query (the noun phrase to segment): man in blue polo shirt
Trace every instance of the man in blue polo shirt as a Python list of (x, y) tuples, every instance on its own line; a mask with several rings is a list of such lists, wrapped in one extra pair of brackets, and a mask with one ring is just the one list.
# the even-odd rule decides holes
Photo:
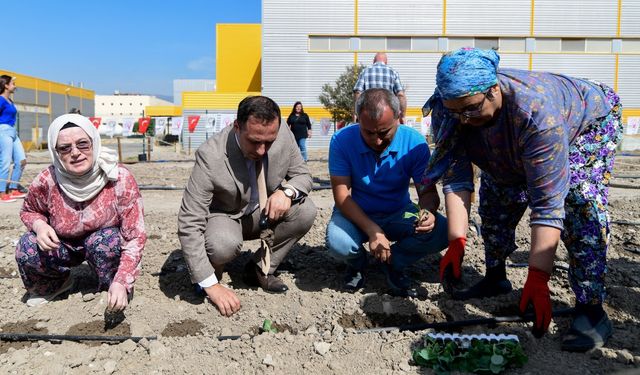
[[(436, 188), (420, 189), (419, 182), (429, 159), (429, 150), (424, 137), (412, 128), (398, 125), (401, 112), (399, 100), (393, 93), (385, 89), (368, 89), (356, 101), (356, 109), (360, 123), (344, 128), (333, 136), (330, 146), (329, 167), (335, 207), (327, 229), (326, 240), (330, 255), (348, 264), (344, 287), (348, 292), (360, 289), (364, 283), (364, 270), (367, 264), (367, 254), (362, 244), (368, 241), (368, 249), (372, 256), (382, 262), (392, 294), (402, 296), (416, 296), (416, 292), (404, 271), (410, 265), (427, 254), (441, 251), (448, 245), (446, 218), (436, 212), (440, 202)], [(417, 209), (410, 199), (409, 185), (411, 178), (416, 185), (419, 197), (419, 206), (426, 210), (419, 221), (412, 217), (405, 217), (407, 212), (418, 213)]]

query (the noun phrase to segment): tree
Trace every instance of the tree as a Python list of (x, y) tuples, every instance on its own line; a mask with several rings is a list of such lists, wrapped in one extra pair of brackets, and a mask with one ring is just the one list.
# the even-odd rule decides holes
[(327, 83), (322, 86), (322, 92), (319, 99), (324, 108), (331, 113), (334, 121), (339, 121), (343, 120), (350, 123), (353, 119), (354, 101), (353, 88), (361, 71), (364, 69), (364, 65), (352, 65), (346, 67), (346, 71), (340, 75), (335, 82), (335, 86)]

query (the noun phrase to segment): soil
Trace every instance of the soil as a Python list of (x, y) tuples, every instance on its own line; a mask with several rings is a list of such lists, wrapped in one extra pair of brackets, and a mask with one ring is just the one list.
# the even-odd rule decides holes
[[(409, 273), (419, 285), (419, 298), (390, 297), (380, 268), (372, 261), (367, 273), (367, 283), (362, 291), (351, 294), (341, 290), (343, 267), (328, 256), (324, 247), (325, 230), (333, 205), (331, 191), (323, 188), (310, 193), (319, 210), (314, 226), (293, 249), (280, 270), (280, 276), (290, 289), (285, 295), (270, 294), (248, 286), (242, 280), (242, 270), (251, 250), (258, 249), (258, 241), (245, 242), (245, 253), (226, 266), (222, 281), (236, 292), (242, 304), (241, 310), (231, 318), (223, 318), (212, 304), (193, 291), (177, 237), (177, 214), (182, 196), (182, 190), (143, 190), (146, 228), (149, 236), (143, 259), (143, 267), (124, 321), (105, 332), (106, 292), (96, 292), (96, 279), (86, 264), (72, 270), (75, 286), (66, 296), (33, 309), (23, 304), (25, 292), (18, 274), (13, 253), (16, 241), (25, 230), (18, 216), (20, 202), (1, 204), (0, 209), (0, 325), (0, 332), (99, 335), (126, 335), (149, 337), (136, 342), (129, 340), (118, 344), (78, 342), (0, 342), (0, 373), (103, 373), (312, 374), (338, 373), (413, 374), (430, 372), (412, 364), (411, 353), (428, 331), (359, 332), (371, 328), (514, 315), (527, 270), (521, 267), (507, 268), (515, 290), (507, 295), (482, 300), (454, 301), (443, 291), (438, 279), (439, 255), (430, 256), (411, 266)], [(570, 317), (555, 317), (547, 335), (538, 340), (530, 334), (530, 323), (516, 323), (468, 327), (450, 332), (517, 334), (529, 359), (523, 368), (508, 370), (509, 374), (600, 374), (620, 372), (637, 372), (640, 368), (640, 259), (639, 248), (640, 178), (634, 179), (640, 165), (640, 157), (618, 157), (612, 184), (617, 187), (611, 189), (610, 214), (614, 222), (632, 222), (636, 224), (612, 224), (607, 281), (609, 295), (605, 307), (614, 325), (614, 335), (605, 347), (585, 354), (568, 353), (560, 350), (561, 340), (570, 323)], [(189, 176), (193, 157), (156, 148), (152, 159), (168, 162), (127, 164), (142, 187), (153, 185), (184, 187)], [(556, 256), (558, 264), (550, 283), (554, 310), (573, 306), (574, 300), (563, 265), (568, 261), (566, 250), (561, 245)], [(463, 285), (468, 287), (484, 274), (482, 242), (472, 225), (465, 258)], [(527, 262), (529, 236), (527, 214), (516, 230), (518, 249), (510, 258), (511, 263)], [(313, 151), (309, 165), (318, 187), (326, 187), (328, 177), (326, 153)], [(47, 153), (30, 154), (23, 181), (31, 181), (39, 171), (47, 167)], [(261, 333), (260, 328), (265, 319), (271, 320), (279, 333)], [(471, 217), (479, 223), (475, 205)]]

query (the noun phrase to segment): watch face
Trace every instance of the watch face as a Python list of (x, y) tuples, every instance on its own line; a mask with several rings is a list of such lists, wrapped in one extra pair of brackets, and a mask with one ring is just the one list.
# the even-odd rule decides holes
[(293, 198), (294, 196), (294, 191), (291, 189), (288, 188), (284, 189), (284, 194), (289, 198)]

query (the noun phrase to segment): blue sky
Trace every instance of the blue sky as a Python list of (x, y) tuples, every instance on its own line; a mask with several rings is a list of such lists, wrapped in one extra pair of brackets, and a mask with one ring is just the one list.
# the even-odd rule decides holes
[(192, 0), (170, 1), (110, 0), (24, 0), (19, 1), (2, 1), (3, 50), (0, 54), (0, 68), (19, 73), (64, 83), (83, 82), (85, 88), (95, 90), (97, 94), (110, 94), (115, 91), (172, 96), (172, 79), (185, 78), (215, 79), (215, 24), (220, 23), (261, 23), (261, 0)]

